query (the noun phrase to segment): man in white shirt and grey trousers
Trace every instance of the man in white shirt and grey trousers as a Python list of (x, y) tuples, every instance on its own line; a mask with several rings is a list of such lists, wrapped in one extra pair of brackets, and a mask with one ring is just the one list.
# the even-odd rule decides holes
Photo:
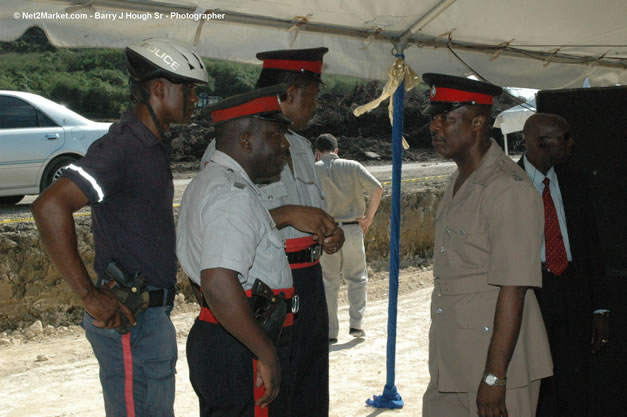
[[(350, 333), (353, 337), (364, 337), (365, 333), (361, 327), (366, 307), (368, 278), (364, 244), (364, 236), (372, 222), (382, 197), (383, 189), (378, 180), (356, 161), (339, 158), (336, 138), (329, 134), (321, 134), (315, 142), (316, 154), (316, 170), (327, 200), (327, 211), (344, 230), (345, 240), (343, 248), (334, 254), (324, 253), (320, 260), (322, 269), (329, 317), (329, 343), (337, 342), (339, 327), (337, 314), (338, 306), (338, 293), (342, 277), (347, 285), (349, 303)], [(365, 194), (370, 195), (370, 202), (366, 204)]]

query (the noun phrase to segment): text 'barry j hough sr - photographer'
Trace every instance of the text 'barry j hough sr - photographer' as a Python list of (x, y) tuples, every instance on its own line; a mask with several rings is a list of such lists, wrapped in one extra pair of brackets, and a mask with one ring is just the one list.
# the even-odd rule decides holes
[(149, 12), (119, 12), (115, 13), (109, 12), (94, 12), (93, 17), (98, 20), (140, 20), (144, 21), (151, 20), (162, 20), (166, 19), (179, 20), (222, 20), (226, 17), (224, 13), (207, 12), (203, 13), (187, 13), (173, 12), (169, 13)]

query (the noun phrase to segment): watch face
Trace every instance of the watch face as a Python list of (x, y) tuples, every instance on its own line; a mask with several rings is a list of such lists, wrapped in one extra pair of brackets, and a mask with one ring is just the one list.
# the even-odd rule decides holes
[(494, 375), (490, 374), (486, 376), (485, 381), (488, 385), (494, 385), (497, 381), (497, 377)]

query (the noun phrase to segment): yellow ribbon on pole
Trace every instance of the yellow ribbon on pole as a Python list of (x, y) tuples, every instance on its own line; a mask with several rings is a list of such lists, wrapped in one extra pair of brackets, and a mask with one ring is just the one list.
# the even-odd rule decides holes
[[(403, 59), (399, 57), (394, 62), (391, 68), (387, 70), (388, 80), (384, 87), (380, 96), (372, 101), (358, 107), (353, 110), (353, 114), (357, 117), (376, 108), (385, 100), (390, 98), (388, 109), (388, 114), (391, 126), (393, 123), (393, 112), (394, 106), (393, 97), (394, 93), (403, 80), (405, 81), (404, 87), (406, 92), (410, 91), (420, 82), (420, 78)], [(402, 139), (402, 147), (406, 150), (410, 147), (404, 137)]]

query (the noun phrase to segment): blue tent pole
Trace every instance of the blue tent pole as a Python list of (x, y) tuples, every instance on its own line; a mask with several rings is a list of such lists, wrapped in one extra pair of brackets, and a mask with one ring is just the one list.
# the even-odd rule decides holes
[[(383, 395), (379, 396), (375, 395), (373, 400), (365, 400), (368, 405), (378, 408), (402, 408), (404, 403), (395, 386), (395, 368), (398, 286), (400, 255), (399, 245), (400, 235), (400, 194), (402, 159), (403, 150), (402, 145), (404, 110), (405, 83), (402, 81), (395, 92), (393, 98), (394, 105), (393, 114), (392, 145), (393, 157), (392, 206), (391, 215), (389, 286), (388, 325), (387, 354), (386, 366), (387, 370), (386, 379)], [(396, 54), (396, 56), (404, 59), (404, 54)]]

